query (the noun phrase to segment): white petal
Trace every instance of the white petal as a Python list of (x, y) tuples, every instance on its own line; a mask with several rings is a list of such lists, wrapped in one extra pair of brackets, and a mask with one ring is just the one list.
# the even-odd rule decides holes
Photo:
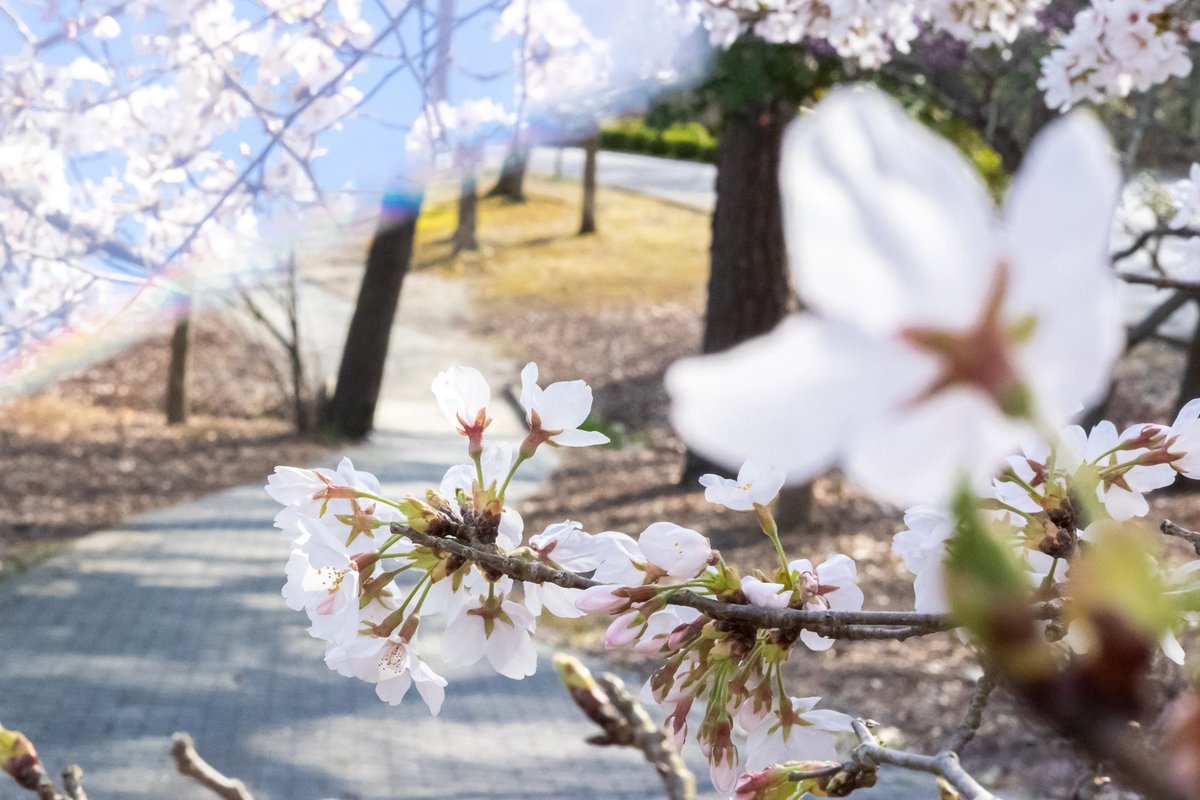
[(557, 435), (551, 437), (550, 441), (560, 446), (575, 447), (582, 447), (608, 444), (611, 440), (608, 436), (597, 431), (586, 431), (575, 429), (568, 429)]
[(661, 568), (670, 576), (676, 578), (691, 578), (703, 570), (712, 554), (710, 543), (702, 534), (669, 522), (659, 522), (649, 525), (639, 538), (638, 545), (647, 561)]
[[(1112, 217), (1121, 184), (1104, 129), (1089, 115), (1077, 112), (1049, 125), (1035, 140), (1008, 194), (1005, 210), (1010, 282), (1005, 312), (1011, 322), (1032, 313), (1038, 320), (1028, 345), (1017, 350), (1020, 368), (1032, 387), (1040, 411), (1050, 424), (1059, 425), (1081, 405), (1093, 402), (1107, 390), (1111, 367), (1124, 342), (1108, 253)], [(1064, 313), (1063, 303), (1068, 301), (1070, 313)]]
[(784, 468), (791, 483), (804, 482), (829, 465), (847, 438), (863, 421), (917, 393), (932, 377), (930, 370), (897, 370), (900, 383), (878, 381), (877, 373), (889, 363), (904, 362), (909, 349), (866, 337), (850, 326), (829, 324), (809, 316), (796, 315), (786, 319), (770, 333), (720, 354), (682, 360), (672, 365), (666, 375), (666, 385), (671, 398), (671, 421), (684, 440), (697, 452), (731, 468), (751, 459), (759, 459)]
[(593, 400), (591, 388), (582, 380), (553, 383), (542, 392), (537, 408), (543, 429), (550, 431), (574, 429), (585, 420), (590, 412)]
[(784, 140), (781, 173), (787, 241), (797, 293), (810, 305), (825, 314), (852, 321), (878, 333), (913, 324), (962, 327), (976, 319), (989, 289), (995, 257), (994, 211), (979, 178), (950, 144), (908, 117), (896, 103), (877, 90), (843, 90), (830, 93), (811, 116), (795, 122)]
[(950, 388), (861, 429), (851, 444), (846, 460), (846, 472), (853, 480), (881, 498), (900, 506), (925, 502), (940, 503), (948, 499), (964, 479), (970, 479), (977, 490), (985, 490), (996, 469), (1003, 465), (1005, 456), (1017, 447), (1029, 430), (1027, 425), (1003, 416), (992, 401), (981, 393), (969, 388)]

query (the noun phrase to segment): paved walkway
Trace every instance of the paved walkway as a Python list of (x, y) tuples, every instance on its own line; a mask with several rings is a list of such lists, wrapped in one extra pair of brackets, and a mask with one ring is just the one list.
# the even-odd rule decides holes
[[(289, 544), (270, 524), (277, 508), (257, 484), (132, 518), (119, 528), (87, 536), (70, 551), (0, 585), (0, 721), (31, 736), (52, 771), (75, 761), (87, 771), (86, 785), (94, 800), (198, 800), (212, 796), (175, 774), (168, 755), (170, 733), (181, 729), (192, 733), (202, 754), (221, 769), (244, 780), (260, 800), (319, 800), (323, 798), (640, 798), (660, 795), (657, 776), (631, 751), (590, 747), (583, 740), (594, 732), (562, 692), (546, 652), (537, 676), (515, 683), (482, 667), (446, 672), (450, 685), (442, 714), (432, 719), (414, 692), (399, 709), (379, 703), (369, 685), (337, 676), (322, 664), (322, 644), (306, 636), (304, 615), (287, 610), (279, 595)], [(456, 334), (453, 315), (427, 305), (430, 297), (455, 290), (433, 279), (416, 278), (407, 287), (401, 319), (411, 324), (396, 328), (382, 429), (370, 443), (349, 452), (358, 467), (376, 471), (388, 490), (397, 494), (435, 484), (463, 450), (462, 439), (448, 430), (427, 389), (436, 370), (465, 359), (480, 363), (487, 349)], [(344, 301), (313, 288), (304, 300), (330, 330), (343, 323), (350, 309)], [(496, 403), (495, 436), (518, 436), (518, 417)], [(528, 492), (551, 466), (540, 457), (513, 492)], [(449, 334), (430, 335), (422, 315), (439, 314)], [(0, 781), (0, 798), (21, 794)], [(424, 636), (435, 660), (440, 640)], [(321, 348), (341, 349), (336, 337)]]

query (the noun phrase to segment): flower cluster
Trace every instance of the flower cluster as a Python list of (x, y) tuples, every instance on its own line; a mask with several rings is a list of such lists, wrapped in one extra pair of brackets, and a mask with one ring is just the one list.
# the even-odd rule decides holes
[(1049, 4), (1049, 0), (927, 0), (925, 9), (933, 26), (974, 47), (986, 47), (1015, 41), (1021, 31), (1036, 24), (1038, 14)]
[[(770, 43), (813, 45), (836, 52), (841, 58), (864, 69), (878, 69), (898, 54), (908, 54), (921, 32), (944, 33), (974, 49), (1010, 45), (1025, 31), (1045, 32), (1038, 16), (1048, 8), (1050, 0), (907, 0), (883, 3), (876, 0), (696, 0), (697, 12), (715, 46), (727, 48), (747, 31)], [(1187, 44), (1200, 36), (1200, 23), (1183, 18), (1177, 0), (1094, 0), (1075, 16), (1071, 29), (1060, 36), (1052, 52), (1042, 60), (1039, 86), (1049, 107), (1064, 110), (1085, 101), (1099, 102), (1145, 90), (1175, 77), (1186, 77), (1193, 67)]]
[[(1047, 599), (1057, 596), (1055, 582), (1065, 578), (1077, 550), (1096, 540), (1109, 527), (1148, 515), (1147, 493), (1170, 486), (1178, 476), (1200, 478), (1200, 399), (1186, 404), (1172, 425), (1137, 424), (1120, 433), (1110, 421), (1099, 422), (1089, 433), (1077, 425), (1064, 428), (1053, 445), (1040, 440), (1027, 444), (1021, 455), (1008, 458), (1008, 467), (995, 477), (989, 490), (980, 494), (979, 507), (991, 514), (994, 529), (1025, 563), (1035, 595)], [(905, 512), (905, 529), (896, 535), (892, 547), (915, 577), (916, 611), (924, 613), (948, 612), (943, 575), (947, 544), (955, 533), (956, 521), (949, 511), (933, 506), (914, 506)], [(1165, 584), (1199, 589), (1194, 573), (1200, 570), (1200, 560), (1173, 570), (1164, 569)], [(1167, 656), (1182, 664), (1184, 653), (1172, 634), (1162, 643)]]
[[(383, 496), (378, 480), (344, 460), (336, 471), (278, 467), (269, 480), (267, 492), (284, 506), (275, 521), (293, 543), (283, 595), (290, 607), (307, 611), (311, 621), (310, 634), (327, 642), (326, 663), (339, 673), (374, 683), (379, 698), (397, 705), (413, 683), (434, 713), (441, 707), (446, 681), (421, 658), (416, 641), (423, 616), (445, 615), (447, 633), (457, 644), (443, 653), (445, 663), (463, 667), (485, 658), (498, 673), (517, 680), (535, 672), (537, 659), (532, 637), (540, 610), (574, 615), (571, 598), (550, 587), (526, 587), (523, 599), (511, 579), (435, 549), (415, 546), (390, 526), (455, 539), (488, 552), (508, 555), (522, 544), (523, 523), (518, 513), (504, 504), (505, 491), (521, 463), (532, 456), (540, 444), (600, 444), (608, 440), (601, 434), (578, 430), (591, 409), (591, 390), (580, 381), (538, 387), (536, 368), (531, 364), (522, 375), (530, 433), (518, 454), (506, 443), (484, 446), (483, 435), (491, 420), (488, 409), (492, 394), (484, 378), (474, 369), (455, 367), (438, 375), (432, 386), (441, 410), (467, 440), (472, 463), (449, 468), (437, 490), (396, 502)], [(579, 526), (566, 522), (533, 539), (533, 546), (574, 566), (583, 566), (569, 556)]]
[[(735, 510), (751, 511), (778, 552), (778, 566), (769, 573), (738, 575), (699, 533), (663, 521), (649, 526), (637, 540), (617, 532), (598, 533), (594, 579), (600, 583), (584, 591), (576, 603), (581, 610), (615, 615), (604, 640), (608, 648), (630, 645), (637, 651), (664, 659), (643, 688), (642, 701), (661, 706), (667, 715), (666, 726), (681, 747), (688, 734), (688, 717), (693, 708), (703, 704), (705, 713), (694, 735), (710, 765), (712, 782), (719, 791), (732, 792), (740, 776), (777, 762), (800, 759), (825, 760), (836, 758), (835, 733), (849, 730), (848, 715), (815, 707), (820, 698), (793, 698), (783, 689), (783, 669), (797, 640), (810, 650), (827, 650), (834, 642), (809, 630), (786, 634), (712, 619), (691, 607), (669, 604), (682, 591), (722, 601), (767, 609), (861, 610), (864, 601), (853, 560), (838, 553), (815, 567), (806, 559), (787, 560), (770, 510), (786, 475), (767, 464), (746, 464), (735, 481), (712, 474), (701, 477), (708, 500)], [(746, 733), (741, 749), (733, 739), (739, 731)]]
[(894, 51), (906, 52), (920, 31), (912, 3), (875, 0), (772, 0), (736, 0), (729, 2), (701, 0), (697, 9), (715, 47), (729, 47), (748, 28), (765, 41), (782, 44), (794, 44), (808, 40), (824, 43), (844, 58), (867, 68), (876, 68), (887, 62)]
[(1089, 6), (1076, 15), (1072, 29), (1061, 38), (1052, 52), (1044, 58), (1038, 87), (1045, 92), (1045, 102), (1050, 108), (1065, 109), (1084, 101), (1099, 102), (1115, 97), (1126, 97), (1133, 91), (1145, 91), (1172, 78), (1189, 76), (1193, 66), (1187, 44), (1200, 38), (1200, 23), (1180, 18), (1175, 0), (1094, 0)]

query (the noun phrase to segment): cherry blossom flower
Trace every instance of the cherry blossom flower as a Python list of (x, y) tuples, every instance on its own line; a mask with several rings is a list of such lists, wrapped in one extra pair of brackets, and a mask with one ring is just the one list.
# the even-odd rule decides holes
[(531, 432), (522, 448), (522, 455), (528, 450), (529, 456), (543, 441), (555, 446), (578, 447), (607, 444), (610, 438), (598, 431), (584, 431), (579, 429), (590, 413), (592, 405), (592, 390), (583, 380), (553, 383), (544, 389), (538, 385), (538, 367), (531, 361), (521, 372), (522, 383), (520, 400)]
[(668, 522), (657, 522), (647, 527), (636, 541), (621, 532), (605, 532), (597, 535), (601, 560), (594, 573), (595, 581), (620, 586), (635, 586), (655, 582), (664, 577), (687, 580), (694, 577), (704, 570), (712, 557), (712, 550), (708, 539), (696, 531)]
[(821, 698), (801, 698), (791, 697), (779, 718), (770, 718), (749, 732), (746, 744), (746, 771), (756, 771), (774, 763), (802, 760), (815, 761), (838, 761), (836, 742), (837, 734), (851, 730), (851, 718), (846, 714), (832, 710), (815, 708)]
[[(1176, 472), (1170, 463), (1141, 464), (1141, 457), (1149, 451), (1129, 445), (1142, 433), (1144, 426), (1134, 426), (1119, 435), (1111, 421), (1100, 421), (1085, 438), (1084, 458), (1097, 472), (1099, 480), (1096, 490), (1097, 496), (1114, 520), (1121, 521), (1148, 514), (1149, 507), (1143, 493), (1168, 486), (1175, 481)], [(1064, 431), (1063, 439), (1074, 438), (1074, 449), (1078, 450), (1084, 432), (1077, 425)]]
[(1170, 463), (1173, 468), (1188, 478), (1200, 479), (1200, 398), (1189, 401), (1181, 408), (1171, 426), (1167, 428), (1156, 426), (1157, 430), (1166, 440), (1165, 446), (1171, 458)]
[(533, 639), (536, 618), (524, 605), (508, 600), (501, 594), (489, 598), (478, 595), (472, 598), (452, 616), (446, 627), (445, 639), (455, 644), (443, 653), (443, 661), (452, 666), (468, 666), (485, 657), (495, 671), (517, 681), (536, 672), (537, 654)]
[(469, 439), (472, 456), (482, 452), (482, 437), (484, 429), (492, 422), (486, 411), (491, 398), (490, 387), (479, 371), (469, 367), (455, 366), (438, 374), (433, 381), (432, 389), (440, 409), (450, 422), (458, 426), (458, 431)]
[(355, 470), (350, 458), (343, 458), (335, 471), (323, 468), (305, 469), (283, 466), (276, 467), (265, 488), (270, 497), (286, 507), (311, 516), (318, 516), (324, 513), (331, 501), (342, 501), (337, 508), (341, 511), (349, 511), (348, 501), (357, 497), (360, 491), (377, 494), (381, 491), (378, 479), (368, 472)]
[(1145, 91), (1174, 77), (1190, 75), (1192, 64), (1187, 48), (1188, 38), (1194, 38), (1195, 32), (1186, 19), (1171, 13), (1172, 0), (1093, 0), (1088, 7), (1078, 12), (1071, 30), (1059, 40), (1056, 48), (1042, 60), (1038, 88), (1044, 91), (1046, 106), (1064, 110), (1082, 101), (1100, 102), (1115, 97), (1126, 97), (1134, 90)]
[(952, 516), (944, 510), (928, 505), (919, 505), (905, 511), (904, 522), (908, 529), (895, 534), (892, 548), (903, 560), (905, 568), (915, 575), (914, 589), (916, 594), (915, 611), (924, 614), (941, 614), (950, 610), (944, 588), (944, 573), (945, 545), (955, 531), (955, 522)]
[[(543, 533), (531, 537), (529, 545), (542, 561), (553, 567), (578, 572), (588, 572), (595, 569), (601, 558), (596, 537), (584, 531), (580, 523), (571, 521), (549, 525)], [(544, 609), (561, 618), (571, 618), (583, 616), (586, 612), (575, 605), (582, 594), (581, 590), (566, 588), (550, 583), (525, 583), (525, 604), (536, 617)]]
[(358, 623), (362, 582), (370, 577), (379, 558), (373, 547), (364, 547), (357, 543), (347, 545), (341, 535), (341, 527), (329, 521), (300, 518), (297, 525), (297, 539), (285, 570), (287, 578), (282, 594), (289, 608), (307, 611), (312, 623), (309, 635), (329, 641), (339, 641), (355, 634)]
[(415, 632), (406, 635), (402, 626), (385, 636), (364, 634), (334, 646), (326, 653), (325, 660), (329, 667), (345, 677), (353, 677), (376, 685), (376, 695), (390, 705), (399, 705), (411, 686), (415, 685), (419, 694), (433, 715), (438, 715), (444, 700), (447, 681), (431, 669), (416, 652)]
[[(802, 595), (804, 608), (810, 610), (860, 611), (863, 607), (864, 595), (857, 585), (857, 572), (855, 562), (844, 554), (835, 554), (814, 568), (809, 560), (801, 559), (790, 562), (788, 566), (798, 591)], [(810, 649), (819, 651), (829, 649), (835, 641), (806, 630), (801, 633), (801, 641)]]
[(765, 507), (770, 505), (778, 495), (786, 480), (786, 472), (755, 461), (748, 461), (740, 468), (737, 479), (727, 479), (714, 474), (706, 474), (699, 477), (699, 482), (706, 487), (705, 498), (708, 502), (737, 511), (751, 511), (757, 506)]
[[(1000, 462), (1040, 425), (1059, 426), (1081, 406), (1104, 392), (1120, 341), (1113, 286), (1105, 253), (1120, 180), (1102, 128), (1087, 116), (1073, 115), (1052, 123), (1037, 137), (1009, 192), (1002, 222), (997, 220), (980, 180), (953, 147), (912, 120), (893, 102), (874, 89), (833, 91), (810, 116), (795, 124), (784, 144), (782, 178), (793, 279), (814, 313), (794, 315), (768, 334), (721, 354), (678, 361), (666, 374), (674, 424), (686, 441), (703, 455), (728, 464), (757, 458), (786, 468), (790, 481), (806, 481), (839, 457), (850, 478), (893, 503), (943, 501), (966, 475), (984, 486)], [(1063, 296), (1076, 297), (1075, 314), (1061, 314)]]
[(672, 637), (683, 627), (700, 619), (703, 615), (695, 609), (677, 606), (669, 606), (650, 615), (634, 646), (635, 651), (651, 655), (675, 651), (676, 647), (672, 646)]

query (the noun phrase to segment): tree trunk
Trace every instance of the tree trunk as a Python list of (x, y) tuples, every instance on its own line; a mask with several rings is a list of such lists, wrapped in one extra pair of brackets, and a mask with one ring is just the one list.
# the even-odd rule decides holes
[(455, 254), (465, 251), (474, 251), (479, 249), (477, 237), (477, 210), (478, 206), (477, 189), (477, 180), (474, 171), (469, 171), (464, 173), (461, 180), (458, 207), (458, 217), (457, 226), (452, 238), (452, 250)]
[[(1200, 323), (1193, 333), (1187, 356), (1187, 360), (1176, 404), (1176, 413), (1189, 401), (1200, 396)], [(1200, 307), (1200, 301), (1196, 304)]]
[[(716, 204), (713, 216), (710, 268), (703, 346), (704, 354), (718, 353), (773, 329), (787, 312), (791, 296), (783, 231), (782, 206), (778, 176), (783, 132), (794, 116), (794, 105), (780, 102), (750, 113), (725, 118), (717, 151)], [(802, 521), (811, 501), (811, 486), (788, 490), (779, 503), (780, 527)], [(705, 472), (728, 472), (689, 450), (685, 461), (682, 484), (690, 487)]]
[(288, 348), (292, 397), (295, 429), (299, 433), (310, 433), (315, 425), (313, 405), (310, 401), (303, 357), (300, 324), (298, 269), (294, 253), (288, 259), (286, 268), (287, 288), (286, 307), (288, 331)]
[(582, 180), (582, 210), (579, 234), (585, 235), (597, 232), (596, 217), (597, 157), (600, 146), (600, 138), (597, 133), (584, 141), (584, 151), (585, 155)]
[(187, 422), (189, 407), (187, 384), (190, 339), (189, 335), (190, 323), (190, 301), (183, 312), (175, 321), (170, 344), (170, 359), (168, 367), (165, 406), (165, 411), (168, 424), (183, 424)]
[(507, 155), (502, 165), (500, 175), (495, 185), (487, 192), (486, 197), (500, 197), (510, 202), (519, 203), (525, 202), (527, 198), (524, 192), (524, 181), (528, 166), (529, 150), (515, 145), (513, 150)]
[(385, 371), (389, 341), (403, 281), (411, 262), (420, 202), (418, 198), (415, 208), (399, 217), (382, 224), (371, 243), (355, 309), (350, 326), (329, 411), (329, 427), (334, 434), (351, 439), (360, 439), (371, 431)]

